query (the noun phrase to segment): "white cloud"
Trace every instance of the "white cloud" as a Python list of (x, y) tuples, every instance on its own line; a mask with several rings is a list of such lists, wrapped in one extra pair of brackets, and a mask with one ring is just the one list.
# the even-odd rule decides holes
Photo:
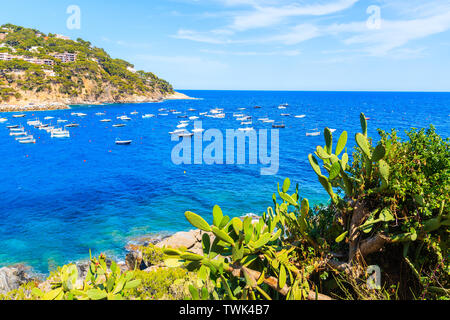
[(347, 9), (354, 5), (359, 0), (341, 0), (325, 4), (317, 3), (306, 5), (292, 4), (279, 7), (269, 7), (255, 6), (256, 11), (236, 16), (233, 23), (230, 27), (235, 30), (242, 31), (255, 28), (267, 27), (282, 23), (286, 18), (298, 16), (321, 16), (336, 13)]

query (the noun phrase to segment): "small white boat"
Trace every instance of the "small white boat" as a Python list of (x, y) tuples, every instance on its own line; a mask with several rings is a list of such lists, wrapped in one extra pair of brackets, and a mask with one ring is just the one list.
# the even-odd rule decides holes
[(84, 117), (88, 115), (87, 114), (81, 113), (71, 113), (71, 115), (80, 117)]
[(126, 116), (123, 116), (119, 118), (124, 121), (128, 121), (132, 120), (132, 119)]
[(12, 132), (11, 131), (10, 136), (27, 136), (28, 134), (26, 132), (22, 131), (18, 132)]
[(129, 113), (132, 115), (136, 115), (140, 113), (136, 111)]
[(164, 113), (160, 114), (157, 115), (161, 116), (168, 116), (168, 114), (167, 113)]
[(132, 140), (124, 140), (116, 139), (115, 143), (118, 145), (130, 145), (132, 142)]
[(3, 123), (8, 121), (8, 119), (6, 118), (0, 118), (0, 123)]
[(191, 109), (189, 109), (187, 110), (192, 112), (197, 110), (193, 108), (189, 108)]
[(65, 127), (69, 128), (74, 127), (79, 127), (79, 125), (80, 124), (73, 123), (65, 125)]
[(187, 132), (186, 129), (177, 129), (172, 132), (169, 132), (169, 134), (173, 135), (182, 133)]
[(275, 121), (276, 120), (272, 120), (268, 119), (268, 120), (261, 121), (264, 123), (274, 123)]
[(10, 132), (23, 132), (24, 130), (24, 128), (22, 127), (17, 127), (15, 128), (10, 128)]
[(103, 123), (107, 122), (111, 122), (113, 120), (109, 119), (103, 119), (101, 120), (99, 121), (101, 122), (105, 122)]
[(241, 122), (241, 125), (251, 125), (252, 123), (252, 121), (247, 121), (249, 122)]
[(168, 110), (166, 108), (162, 108), (157, 110), (160, 112), (162, 112)]
[(307, 116), (305, 115), (296, 115), (295, 118), (304, 118)]
[(25, 114), (15, 114), (17, 115), (12, 115), (13, 118), (22, 118), (26, 116)]
[(154, 114), (146, 114), (141, 117), (144, 119), (151, 118), (155, 116)]
[(308, 132), (307, 131), (306, 136), (320, 136), (321, 133), (319, 132)]
[(36, 142), (36, 140), (34, 139), (26, 139), (22, 140), (17, 141), (22, 144), (35, 144)]
[(190, 124), (186, 123), (181, 123), (183, 124), (180, 124), (176, 127), (180, 129), (181, 128), (185, 128)]
[(33, 120), (27, 121), (27, 125), (32, 126), (37, 126), (43, 124), (37, 119)]
[(279, 106), (278, 109), (279, 109), (283, 110), (287, 108), (284, 106)]
[(199, 113), (200, 116), (204, 116), (208, 114), (207, 112), (202, 112), (204, 113)]
[(70, 138), (70, 132), (68, 131), (59, 130), (54, 130), (52, 131), (51, 132), (51, 138)]
[(106, 113), (99, 112), (94, 115), (101, 116), (106, 115), (104, 114)]
[(196, 128), (197, 129), (193, 129), (192, 132), (195, 133), (200, 133), (204, 131), (204, 129)]
[(116, 124), (114, 125), (111, 126), (117, 128), (121, 127), (125, 127), (127, 125), (125, 124)]
[(67, 120), (59, 119), (58, 118), (57, 123), (66, 123), (69, 121)]
[(199, 119), (199, 117), (195, 116), (189, 117), (190, 120), (195, 120)]
[(246, 110), (246, 108), (238, 108), (238, 110)]
[(173, 111), (172, 114), (177, 115), (182, 113), (178, 111)]
[(261, 121), (262, 121), (262, 122), (270, 120), (269, 118), (259, 118), (256, 120)]
[(18, 137), (14, 139), (18, 141), (25, 140), (34, 139), (33, 135), (29, 135), (29, 136)]
[(187, 137), (185, 138), (191, 137), (195, 134), (190, 132), (184, 132), (186, 133), (181, 133), (177, 135), (180, 137), (184, 137), (182, 138)]
[(239, 128), (238, 131), (248, 132), (249, 131), (253, 131), (254, 129), (255, 128), (247, 127), (245, 128)]
[(49, 120), (54, 119), (54, 117), (48, 116), (49, 117), (45, 117), (44, 120)]
[(11, 129), (17, 128), (20, 126), (18, 125), (9, 125), (11, 126), (7, 126), (6, 128)]

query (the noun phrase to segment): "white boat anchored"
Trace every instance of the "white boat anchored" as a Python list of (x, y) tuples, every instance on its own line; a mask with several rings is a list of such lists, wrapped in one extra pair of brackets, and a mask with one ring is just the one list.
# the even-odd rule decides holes
[(53, 129), (49, 132), (51, 132), (51, 138), (70, 138), (70, 132), (68, 130), (64, 130), (60, 128), (56, 128), (58, 129)]
[(321, 133), (319, 132), (308, 132), (307, 131), (306, 136), (320, 136)]
[(104, 122), (104, 123), (113, 121), (110, 119), (103, 119), (101, 120), (100, 121), (100, 122)]
[(130, 145), (132, 142), (132, 140), (122, 140), (118, 138), (117, 138), (115, 142), (118, 145)]
[(8, 121), (8, 119), (6, 118), (0, 118), (0, 123), (3, 123)]
[(299, 119), (304, 118), (307, 116), (305, 115), (296, 115), (295, 118), (301, 118)]
[(146, 114), (141, 117), (144, 119), (152, 118), (156, 115), (153, 114)]

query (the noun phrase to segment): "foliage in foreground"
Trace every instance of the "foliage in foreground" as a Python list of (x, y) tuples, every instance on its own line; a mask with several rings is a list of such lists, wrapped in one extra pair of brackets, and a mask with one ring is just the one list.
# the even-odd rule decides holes
[[(203, 256), (180, 250), (166, 249), (167, 264), (174, 266), (186, 265), (187, 269), (197, 272), (200, 279), (213, 281), (215, 288), (211, 293), (191, 286), (192, 297), (196, 299), (322, 299), (336, 298), (377, 299), (417, 298), (449, 299), (450, 271), (448, 260), (448, 240), (450, 217), (446, 203), (449, 199), (450, 156), (448, 140), (441, 140), (432, 127), (427, 131), (411, 131), (407, 142), (400, 141), (394, 132), (389, 135), (380, 131), (382, 140), (375, 146), (367, 134), (367, 120), (361, 113), (362, 133), (357, 133), (355, 139), (357, 146), (350, 166), (348, 153), (344, 152), (347, 142), (347, 132), (342, 133), (334, 148), (331, 130), (325, 129), (325, 147), (318, 146), (314, 155), (309, 155), (309, 161), (321, 184), (331, 197), (330, 206), (312, 211), (307, 199), (300, 199), (298, 184), (294, 194), (289, 193), (290, 183), (289, 178), (273, 197), (274, 207), (270, 207), (257, 222), (248, 217), (243, 221), (225, 216), (217, 205), (214, 209), (212, 226), (193, 212), (186, 212), (186, 218), (194, 226), (206, 232), (203, 236)], [(367, 265), (378, 265), (384, 278), (382, 283), (368, 282)], [(209, 234), (215, 235), (213, 241)]]

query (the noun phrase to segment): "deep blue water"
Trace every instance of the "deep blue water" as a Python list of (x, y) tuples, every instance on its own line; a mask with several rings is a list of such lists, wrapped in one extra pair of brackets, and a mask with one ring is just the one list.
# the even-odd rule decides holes
[[(127, 242), (136, 237), (154, 233), (179, 231), (191, 228), (183, 216), (187, 209), (210, 218), (212, 207), (218, 203), (225, 213), (234, 216), (250, 213), (261, 214), (271, 203), (272, 193), (276, 191), (276, 184), (289, 176), (293, 183), (299, 183), (302, 195), (314, 203), (327, 202), (328, 198), (308, 163), (307, 155), (313, 152), (316, 145), (324, 145), (323, 136), (307, 137), (305, 133), (317, 128), (321, 132), (326, 126), (336, 129), (335, 137), (343, 130), (347, 130), (350, 137), (360, 131), (359, 113), (364, 112), (369, 118), (369, 135), (377, 137), (376, 129), (396, 128), (402, 132), (410, 127), (422, 128), (434, 123), (439, 134), (449, 137), (450, 93), (380, 93), (358, 92), (256, 92), (224, 91), (184, 91), (189, 95), (202, 100), (168, 101), (163, 103), (76, 107), (71, 110), (46, 112), (29, 112), (24, 119), (13, 119), (9, 113), (0, 115), (9, 119), (8, 123), (0, 124), (0, 266), (19, 262), (26, 263), (44, 273), (55, 266), (85, 258), (91, 248), (94, 254), (102, 252), (121, 256)], [(216, 108), (223, 108), (227, 114), (225, 119), (202, 118), (204, 128), (237, 129), (241, 124), (233, 118), (233, 112), (242, 113), (258, 118), (267, 117), (285, 122), (287, 128), (280, 130), (280, 166), (278, 175), (261, 177), (259, 165), (174, 165), (171, 161), (171, 150), (178, 143), (171, 141), (168, 131), (173, 131), (179, 120), (176, 115), (162, 116), (150, 119), (142, 119), (142, 114), (149, 113), (158, 114), (160, 108), (175, 109), (184, 113), (188, 108), (196, 108), (197, 112), (186, 112), (190, 116)], [(81, 127), (70, 129), (72, 138), (63, 140), (53, 139), (45, 132), (27, 126), (26, 121), (38, 117), (42, 120), (47, 116), (64, 119), (79, 123)], [(38, 139), (35, 145), (23, 145), (16, 142), (5, 127), (10, 124), (22, 124)], [(111, 124), (119, 122), (116, 117), (125, 113), (134, 119), (123, 128), (112, 128)], [(116, 137), (134, 140), (131, 146), (115, 146)], [(254, 129), (271, 128), (271, 125), (254, 121)], [(306, 114), (306, 118), (280, 117), (281, 112), (296, 115)], [(85, 118), (71, 116), (72, 112), (87, 113)], [(287, 110), (280, 110), (276, 107), (282, 103), (289, 103)], [(112, 118), (112, 123), (100, 123), (101, 118)], [(104, 117), (95, 116), (96, 112), (107, 112)], [(129, 115), (133, 111), (138, 111), (140, 115)], [(253, 109), (258, 104), (262, 109)], [(351, 138), (349, 147), (354, 146)], [(244, 107), (248, 110), (237, 110)]]

